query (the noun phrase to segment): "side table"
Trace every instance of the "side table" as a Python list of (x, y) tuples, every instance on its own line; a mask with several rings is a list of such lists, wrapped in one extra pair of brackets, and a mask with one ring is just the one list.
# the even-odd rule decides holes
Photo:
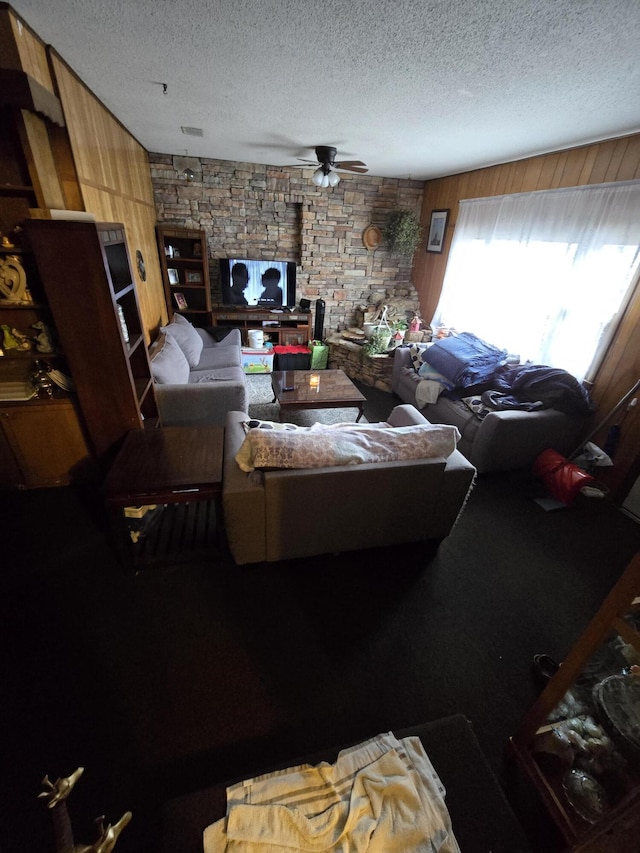
[[(224, 428), (219, 426), (195, 427), (163, 427), (129, 432), (110, 470), (104, 485), (104, 495), (111, 518), (116, 547), (123, 562), (135, 570), (140, 564), (168, 558), (184, 560), (185, 556), (197, 549), (212, 546), (212, 533), (219, 548), (222, 540), (222, 518), (221, 499)], [(135, 547), (123, 516), (124, 507), (153, 504), (166, 506), (153, 533), (153, 548), (149, 548), (144, 536)]]

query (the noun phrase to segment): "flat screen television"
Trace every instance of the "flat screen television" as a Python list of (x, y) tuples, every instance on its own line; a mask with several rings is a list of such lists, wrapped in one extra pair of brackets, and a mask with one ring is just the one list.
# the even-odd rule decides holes
[(267, 309), (278, 308), (294, 308), (296, 304), (296, 262), (269, 260), (253, 260), (236, 258), (220, 259), (220, 267), (222, 302), (225, 306), (263, 307)]

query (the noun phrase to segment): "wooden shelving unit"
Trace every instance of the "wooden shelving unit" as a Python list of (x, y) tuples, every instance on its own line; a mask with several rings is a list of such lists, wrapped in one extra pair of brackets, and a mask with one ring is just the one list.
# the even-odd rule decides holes
[[(157, 226), (156, 230), (160, 263), (163, 279), (166, 303), (169, 318), (176, 312), (183, 315), (196, 326), (201, 327), (211, 325), (211, 299), (207, 248), (205, 234), (201, 230), (180, 228), (176, 226)], [(177, 299), (180, 295), (187, 305), (183, 308)]]
[[(629, 672), (634, 660), (640, 662), (640, 552), (633, 559), (591, 622), (580, 637), (523, 721), (519, 729), (509, 742), (509, 751), (538, 791), (571, 851), (621, 853), (636, 849), (640, 832), (640, 750), (630, 748), (633, 744), (612, 721), (597, 699), (605, 679), (613, 677), (624, 691), (640, 677)], [(588, 749), (580, 743), (576, 748), (572, 766), (568, 766), (567, 752), (550, 753), (547, 746), (541, 747), (541, 738), (567, 729), (567, 711), (573, 704), (566, 699), (575, 689), (585, 711), (580, 717), (589, 717), (606, 732), (615, 748), (615, 754), (601, 753), (602, 745), (597, 743)], [(585, 771), (585, 766), (604, 792), (607, 804), (600, 817), (586, 816), (566, 794), (566, 774), (572, 770)], [(637, 744), (638, 715), (635, 720)]]
[(274, 345), (293, 346), (306, 346), (311, 338), (311, 313), (282, 312), (276, 313), (266, 310), (260, 310), (240, 308), (223, 308), (213, 310), (213, 325), (220, 326), (227, 326), (241, 329), (243, 343), (248, 346), (248, 331), (252, 329), (261, 329), (265, 335), (265, 340), (270, 340)]
[(108, 461), (128, 431), (155, 423), (157, 411), (149, 362), (128, 246), (123, 225), (119, 223), (101, 223), (67, 220), (28, 220), (26, 229), (45, 293), (77, 392), (84, 423), (95, 457)]

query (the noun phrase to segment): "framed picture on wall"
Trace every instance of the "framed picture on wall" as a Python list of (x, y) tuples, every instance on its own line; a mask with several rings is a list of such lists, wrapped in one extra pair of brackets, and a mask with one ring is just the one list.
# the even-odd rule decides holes
[(427, 252), (438, 253), (443, 253), (445, 234), (450, 209), (432, 210), (429, 231), (426, 249)]
[(177, 306), (180, 311), (187, 310), (188, 307), (186, 299), (183, 293), (174, 293), (174, 296)]

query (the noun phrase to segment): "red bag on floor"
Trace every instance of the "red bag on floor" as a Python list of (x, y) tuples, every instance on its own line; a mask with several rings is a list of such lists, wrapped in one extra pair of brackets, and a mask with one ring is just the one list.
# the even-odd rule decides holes
[(534, 462), (533, 469), (534, 476), (542, 481), (552, 497), (567, 505), (571, 505), (582, 488), (590, 483), (594, 482), (594, 478), (576, 465), (570, 462), (560, 454), (551, 449), (541, 452)]

